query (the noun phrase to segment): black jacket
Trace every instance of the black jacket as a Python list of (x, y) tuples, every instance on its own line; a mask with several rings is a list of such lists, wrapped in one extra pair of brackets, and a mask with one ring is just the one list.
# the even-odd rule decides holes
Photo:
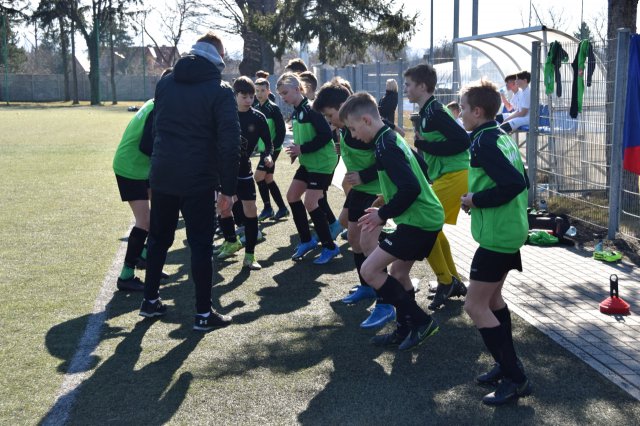
[(398, 92), (392, 91), (387, 90), (384, 96), (380, 100), (378, 104), (378, 108), (380, 116), (385, 119), (390, 123), (394, 124), (395, 113), (398, 103)]
[(188, 55), (177, 62), (172, 73), (158, 82), (155, 93), (154, 124), (154, 142), (151, 160), (150, 185), (152, 190), (172, 195), (185, 196), (213, 190), (220, 184), (223, 194), (234, 195), (238, 176), (240, 129), (236, 101), (231, 87), (221, 80), (221, 74), (216, 65), (201, 56)]

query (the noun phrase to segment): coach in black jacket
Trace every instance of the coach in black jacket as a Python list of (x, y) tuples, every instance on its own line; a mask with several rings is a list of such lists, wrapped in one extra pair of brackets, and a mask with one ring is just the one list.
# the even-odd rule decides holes
[(190, 53), (177, 62), (172, 73), (159, 81), (155, 90), (154, 141), (151, 160), (150, 183), (152, 192), (151, 217), (144, 298), (139, 315), (150, 317), (163, 315), (166, 310), (159, 297), (159, 279), (166, 255), (173, 242), (179, 211), (184, 218), (191, 255), (192, 278), (196, 288), (196, 317), (194, 329), (206, 331), (214, 327), (227, 325), (232, 319), (217, 313), (211, 309), (212, 266), (211, 262), (215, 215), (215, 190), (220, 184), (223, 194), (218, 198), (219, 207), (225, 210), (231, 206), (231, 196), (235, 194), (238, 168), (240, 131), (236, 102), (231, 87), (221, 80), (224, 50), (221, 40), (214, 33), (208, 33), (197, 41)]

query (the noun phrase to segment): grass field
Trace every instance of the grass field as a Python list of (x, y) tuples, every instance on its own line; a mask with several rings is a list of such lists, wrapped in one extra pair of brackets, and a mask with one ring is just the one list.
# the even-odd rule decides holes
[[(194, 299), (184, 230), (181, 223), (165, 269), (171, 276), (160, 292), (171, 310), (161, 321), (141, 321), (137, 314), (141, 296), (115, 293), (108, 305), (107, 317), (86, 380), (82, 384), (69, 419), (70, 424), (512, 424), (640, 424), (640, 404), (525, 322), (514, 317), (517, 346), (535, 387), (535, 394), (512, 405), (492, 410), (478, 401), (488, 391), (473, 384), (473, 377), (490, 365), (479, 336), (457, 300), (435, 314), (443, 330), (414, 354), (377, 350), (366, 342), (373, 333), (360, 330), (358, 324), (367, 316), (366, 306), (345, 306), (339, 300), (356, 280), (348, 247), (342, 242), (342, 257), (322, 268), (307, 261), (294, 265), (289, 259), (294, 231), (292, 220), (266, 226), (267, 241), (257, 246), (256, 254), (265, 269), (250, 273), (241, 269), (237, 258), (216, 265), (213, 307), (234, 316), (233, 326), (204, 335), (191, 331)], [(4, 173), (0, 218), (0, 327), (2, 338), (0, 354), (0, 424), (36, 424), (50, 411), (105, 277), (132, 219), (127, 207), (120, 202), (110, 163), (122, 131), (131, 117), (125, 105), (100, 107), (32, 106), (0, 107), (0, 165)], [(278, 163), (277, 177), (284, 192), (295, 169), (286, 160)], [(342, 196), (332, 187), (329, 199), (335, 210), (342, 204)], [(430, 269), (423, 262), (415, 266), (416, 277), (430, 277)], [(426, 305), (426, 293), (418, 295), (419, 304)]]

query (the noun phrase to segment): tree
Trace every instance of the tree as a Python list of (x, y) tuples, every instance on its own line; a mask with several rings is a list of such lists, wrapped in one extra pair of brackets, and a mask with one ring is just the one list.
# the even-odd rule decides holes
[(216, 18), (224, 18), (211, 27), (230, 33), (239, 34), (244, 38), (244, 57), (240, 70), (242, 74), (253, 75), (260, 67), (272, 73), (274, 57), (280, 59), (286, 50), (292, 48), (295, 43), (310, 43), (317, 40), (320, 61), (331, 64), (339, 63), (346, 53), (355, 61), (366, 59), (368, 46), (378, 46), (389, 53), (394, 60), (399, 56), (415, 31), (417, 15), (407, 15), (402, 7), (397, 8), (395, 1), (371, 0), (327, 0), (323, 1), (309, 0), (284, 0), (277, 2), (273, 0), (217, 0)]
[(19, 0), (0, 0), (0, 66), (4, 73), (19, 71), (28, 58), (25, 49), (18, 46), (18, 42), (16, 34), (12, 31), (12, 27), (28, 20), (27, 12), (28, 2)]
[(586, 22), (582, 22), (578, 30), (579, 31), (574, 32), (574, 37), (580, 40), (588, 40), (593, 41), (593, 38), (591, 30)]
[(69, 3), (69, 17), (75, 25), (77, 30), (81, 33), (86, 42), (88, 48), (90, 65), (90, 70), (89, 74), (91, 98), (91, 105), (96, 105), (100, 104), (99, 55), (99, 36), (102, 31), (107, 28), (110, 20), (110, 16), (114, 9), (120, 11), (124, 12), (128, 6), (140, 3), (140, 0), (99, 0), (83, 1), (81, 5), (78, 0), (71, 0)]
[(170, 3), (165, 3), (165, 7), (162, 11), (157, 8), (151, 10), (159, 15), (161, 24), (161, 31), (166, 42), (172, 47), (170, 57), (165, 57), (165, 53), (156, 39), (147, 31), (145, 23), (147, 12), (143, 12), (143, 30), (149, 37), (157, 48), (157, 51), (161, 57), (163, 63), (173, 65), (177, 59), (177, 47), (184, 33), (188, 31), (196, 32), (202, 21), (209, 12), (208, 7), (201, 0), (176, 0)]

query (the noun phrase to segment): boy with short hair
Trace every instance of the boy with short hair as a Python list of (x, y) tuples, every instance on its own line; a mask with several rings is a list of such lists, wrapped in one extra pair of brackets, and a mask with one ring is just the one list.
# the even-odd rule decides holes
[(523, 126), (528, 126), (530, 122), (530, 89), (529, 84), (531, 76), (528, 71), (521, 71), (516, 74), (515, 80), (515, 84), (518, 91), (514, 93), (515, 102), (513, 101), (514, 112), (502, 114), (503, 121), (502, 119), (500, 126), (505, 132), (509, 133), (514, 131)]
[(317, 79), (314, 74), (310, 71), (305, 71), (301, 73), (300, 72), (299, 77), (302, 82), (303, 90), (303, 95), (309, 99), (310, 101), (314, 101), (316, 96), (317, 85), (318, 85)]
[[(259, 221), (263, 221), (269, 218), (276, 220), (280, 220), (289, 216), (289, 211), (286, 207), (278, 186), (274, 179), (275, 165), (277, 159), (281, 151), (286, 132), (286, 128), (283, 116), (280, 109), (270, 98), (271, 93), (269, 81), (265, 78), (258, 78), (255, 83), (256, 93), (256, 99), (258, 103), (257, 109), (264, 114), (268, 124), (273, 147), (273, 166), (267, 167), (261, 159), (256, 169), (255, 178), (263, 203), (264, 207), (258, 218)], [(274, 213), (270, 199), (270, 193), (278, 207), (278, 211)]]
[[(467, 191), (467, 171), (469, 160), (469, 136), (455, 120), (447, 108), (442, 105), (434, 96), (437, 80), (436, 70), (430, 65), (422, 64), (408, 69), (405, 73), (405, 92), (410, 101), (419, 105), (420, 124), (415, 137), (415, 147), (420, 149), (428, 166), (429, 177), (433, 183), (432, 188), (442, 204), (445, 214), (445, 223), (455, 225), (459, 210), (459, 197)], [(444, 233), (440, 232), (427, 260), (437, 277), (438, 285), (429, 309), (435, 310), (444, 305), (448, 298), (466, 295), (466, 288), (461, 281), (453, 260), (449, 243)]]
[[(245, 229), (245, 254), (242, 266), (254, 270), (261, 270), (261, 265), (256, 261), (254, 252), (258, 237), (258, 223), (256, 201), (256, 194), (250, 158), (260, 139), (265, 142), (265, 150), (261, 154), (261, 161), (270, 168), (273, 164), (271, 156), (272, 148), (270, 133), (265, 116), (251, 106), (255, 95), (255, 85), (248, 77), (243, 76), (236, 79), (233, 84), (233, 89), (236, 99), (241, 132), (240, 163), (236, 195), (238, 199), (242, 204), (243, 216), (243, 222)], [(230, 256), (239, 249), (237, 240), (229, 243), (228, 238), (236, 239), (233, 218), (230, 211), (221, 211), (221, 226), (226, 240), (218, 255), (219, 260)]]
[(496, 363), (490, 372), (477, 377), (478, 384), (498, 384), (497, 390), (483, 397), (484, 404), (499, 405), (531, 393), (531, 386), (516, 355), (513, 343), (510, 312), (500, 292), (510, 269), (523, 270), (519, 248), (525, 243), (528, 232), (527, 205), (528, 197), (528, 181), (517, 144), (498, 127), (498, 123), (493, 119), (500, 105), (500, 98), (495, 86), (489, 81), (480, 81), (465, 87), (461, 92), (462, 119), (467, 130), (472, 132), (471, 157), (469, 168), (469, 192), (461, 197), (461, 208), (471, 215), (471, 228), (473, 236), (480, 246), (477, 250), (472, 261), (468, 293), (464, 308), (478, 329), (486, 346)]
[[(287, 192), (287, 197), (300, 239), (300, 243), (292, 257), (293, 260), (302, 260), (305, 254), (314, 249), (318, 243), (311, 235), (306, 212), (310, 215), (323, 248), (321, 254), (313, 263), (318, 264), (325, 264), (340, 253), (333, 240), (325, 212), (317, 204), (331, 183), (331, 176), (337, 164), (337, 155), (334, 149), (330, 127), (322, 115), (316, 111), (312, 110), (307, 99), (302, 95), (300, 79), (293, 73), (284, 73), (277, 82), (277, 90), (284, 102), (293, 106), (293, 132), (294, 144), (286, 149), (291, 158), (299, 157), (300, 165)], [(301, 201), (304, 193), (304, 203)]]
[[(354, 138), (375, 145), (376, 165), (382, 191), (386, 204), (380, 208), (368, 208), (365, 215), (359, 218), (358, 222), (363, 232), (371, 231), (384, 224), (388, 218), (393, 218), (398, 228), (383, 240), (367, 258), (361, 268), (362, 277), (381, 297), (396, 307), (398, 326), (394, 332), (374, 337), (371, 343), (383, 346), (398, 345), (400, 350), (410, 350), (421, 344), (440, 329), (435, 321), (416, 304), (414, 291), (409, 274), (413, 263), (428, 256), (444, 223), (444, 212), (411, 150), (404, 139), (383, 123), (380, 117), (375, 99), (369, 93), (357, 93), (349, 98), (340, 108), (340, 118), (347, 126)], [(389, 265), (389, 274), (385, 271)]]
[[(313, 106), (315, 110), (320, 111), (326, 118), (328, 122), (338, 130), (340, 137), (340, 152), (347, 171), (345, 178), (351, 189), (346, 194), (346, 199), (344, 205), (348, 216), (347, 231), (348, 241), (351, 247), (356, 268), (360, 283), (352, 293), (343, 298), (344, 303), (351, 304), (367, 299), (374, 299), (378, 297), (374, 289), (368, 285), (361, 275), (361, 268), (367, 256), (375, 249), (381, 230), (380, 226), (371, 232), (361, 232), (358, 220), (373, 203), (381, 192), (380, 183), (377, 175), (374, 145), (355, 139), (339, 117), (339, 110), (342, 105), (352, 93), (349, 87), (343, 84), (341, 79), (335, 79), (321, 87)], [(361, 328), (372, 328), (381, 326), (396, 318), (393, 306), (378, 300), (370, 316), (361, 323)]]

